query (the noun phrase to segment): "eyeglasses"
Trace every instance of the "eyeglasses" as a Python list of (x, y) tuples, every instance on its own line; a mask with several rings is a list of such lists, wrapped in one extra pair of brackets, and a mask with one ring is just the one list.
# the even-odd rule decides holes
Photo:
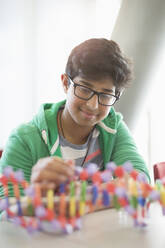
[(68, 75), (69, 81), (69, 83), (72, 83), (74, 87), (74, 95), (81, 99), (85, 100), (89, 100), (90, 99), (95, 95), (99, 96), (98, 97), (98, 103), (101, 105), (108, 106), (112, 106), (119, 98), (119, 96), (116, 96), (112, 94), (107, 94), (100, 92), (95, 91), (90, 88), (87, 87), (76, 83), (72, 81), (72, 80)]

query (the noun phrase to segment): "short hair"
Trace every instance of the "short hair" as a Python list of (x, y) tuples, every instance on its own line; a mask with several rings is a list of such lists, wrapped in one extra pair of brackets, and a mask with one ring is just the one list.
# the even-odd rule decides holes
[(121, 50), (119, 46), (115, 41), (102, 38), (94, 38), (85, 41), (77, 46), (72, 50), (70, 54), (66, 65), (65, 72), (73, 80), (77, 75), (85, 79), (92, 80), (101, 80), (105, 78), (111, 78), (116, 88), (116, 93), (120, 93), (121, 89), (122, 89), (129, 85), (129, 84), (132, 79), (132, 64), (131, 60), (124, 55)]

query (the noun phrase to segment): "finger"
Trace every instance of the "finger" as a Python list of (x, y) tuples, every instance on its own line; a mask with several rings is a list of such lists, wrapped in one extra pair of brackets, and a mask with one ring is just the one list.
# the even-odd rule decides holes
[(34, 172), (31, 177), (31, 182), (33, 183), (40, 182), (40, 183), (44, 181), (57, 183), (57, 184), (66, 182), (68, 180), (68, 176), (65, 176), (65, 175), (50, 171), (51, 170), (39, 170), (35, 172)]
[[(39, 171), (44, 170), (49, 170), (53, 172), (53, 171), (59, 174), (60, 174), (64, 175), (68, 177), (72, 177), (74, 173), (73, 166), (69, 166), (70, 163), (71, 165), (71, 160), (68, 162), (66, 162), (62, 159), (58, 157), (48, 157), (46, 158), (45, 158), (38, 160), (37, 164), (32, 168), (32, 173), (39, 173)], [(73, 165), (73, 162), (72, 163)]]
[(43, 180), (40, 184), (41, 189), (45, 190), (43, 189), (47, 190), (52, 189), (50, 190), (55, 190), (57, 186), (56, 185), (54, 182), (44, 181)]
[(41, 182), (40, 185), (43, 198), (44, 197), (46, 197), (49, 190), (53, 190), (55, 192), (56, 187), (57, 187), (55, 183), (51, 182), (49, 182), (43, 181), (45, 182)]
[[(50, 170), (55, 171), (61, 174), (63, 174), (67, 176), (73, 176), (74, 172), (74, 161), (72, 160), (68, 160), (64, 161), (62, 158), (55, 156), (53, 157), (45, 158), (47, 159), (43, 162), (46, 164), (45, 167), (46, 168)], [(41, 165), (41, 169), (43, 167), (42, 163)]]
[(55, 156), (53, 157), (46, 157), (39, 159), (35, 165), (33, 166), (32, 170), (35, 171), (39, 169), (43, 169), (47, 167), (49, 168), (49, 167), (53, 169), (54, 167), (54, 165), (63, 163), (65, 164), (65, 163), (62, 159), (62, 158)]
[(71, 160), (65, 160), (66, 163), (74, 169), (75, 163), (75, 161), (70, 159)]
[(47, 168), (48, 168), (53, 171), (55, 171), (60, 174), (62, 174), (68, 177), (70, 177), (74, 175), (74, 162), (73, 160), (69, 160), (65, 161), (62, 159), (58, 157), (53, 157), (51, 161), (52, 162), (48, 164)]
[(53, 190), (54, 192), (56, 188), (56, 184), (52, 182), (48, 182), (44, 181), (45, 182), (37, 183), (39, 182), (35, 183), (32, 184), (35, 189), (37, 188), (37, 192), (39, 192), (36, 194), (39, 194), (39, 197), (45, 197), (47, 194), (48, 190)]
[(74, 171), (72, 167), (71, 168), (68, 164), (60, 163), (58, 164), (57, 164), (53, 166), (50, 168), (49, 168), (50, 170), (62, 175), (64, 175), (69, 178), (70, 177), (71, 177), (74, 175)]

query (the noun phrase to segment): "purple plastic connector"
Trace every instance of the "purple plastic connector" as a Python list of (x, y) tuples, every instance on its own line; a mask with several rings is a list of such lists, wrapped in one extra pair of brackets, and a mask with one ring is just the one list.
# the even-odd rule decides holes
[(33, 186), (29, 186), (29, 187), (25, 189), (25, 194), (30, 197), (33, 198), (35, 195), (35, 190)]
[(1, 199), (0, 202), (0, 210), (3, 211), (7, 209), (8, 207), (8, 201), (7, 203), (6, 199)]
[(46, 215), (46, 211), (44, 207), (45, 206), (37, 206), (35, 210), (35, 215), (40, 218), (47, 216)]
[(113, 162), (109, 162), (108, 164), (107, 162), (106, 169), (110, 170), (111, 173), (113, 173), (116, 168), (116, 164)]
[(112, 180), (113, 179), (111, 171), (107, 170), (105, 172), (104, 170), (101, 174), (102, 183), (103, 182), (108, 182)]
[(115, 190), (115, 194), (120, 198), (124, 197), (126, 194), (126, 190), (125, 189), (121, 187), (117, 187)]
[(22, 170), (19, 170), (15, 172), (14, 175), (15, 179), (20, 183), (24, 180), (24, 174)]
[(133, 166), (131, 162), (130, 161), (126, 161), (128, 162), (125, 162), (122, 166), (127, 173), (131, 173), (132, 169), (133, 171)]
[(94, 163), (89, 163), (86, 169), (87, 169), (88, 175), (91, 176), (98, 170), (98, 166)]
[(13, 172), (13, 170), (11, 166), (8, 166), (3, 169), (3, 173), (5, 177), (9, 178), (10, 176)]

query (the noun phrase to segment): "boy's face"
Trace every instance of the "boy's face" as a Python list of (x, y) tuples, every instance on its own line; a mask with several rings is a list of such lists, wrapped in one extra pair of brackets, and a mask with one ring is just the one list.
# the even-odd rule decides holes
[[(80, 99), (79, 97), (75, 96), (74, 91), (74, 84), (69, 84), (68, 86), (68, 78), (66, 74), (62, 75), (62, 80), (64, 89), (67, 96), (66, 99), (66, 108), (67, 112), (69, 115), (78, 125), (83, 126), (93, 126), (105, 118), (108, 114), (110, 110), (111, 106), (104, 106), (100, 104), (99, 104), (97, 95), (93, 95), (92, 99), (86, 100)], [(113, 85), (113, 81), (110, 79), (105, 79), (98, 81), (93, 81), (84, 79), (78, 76), (73, 79), (73, 82), (89, 88), (95, 91), (100, 92), (107, 94), (111, 94), (115, 95), (115, 86)]]

